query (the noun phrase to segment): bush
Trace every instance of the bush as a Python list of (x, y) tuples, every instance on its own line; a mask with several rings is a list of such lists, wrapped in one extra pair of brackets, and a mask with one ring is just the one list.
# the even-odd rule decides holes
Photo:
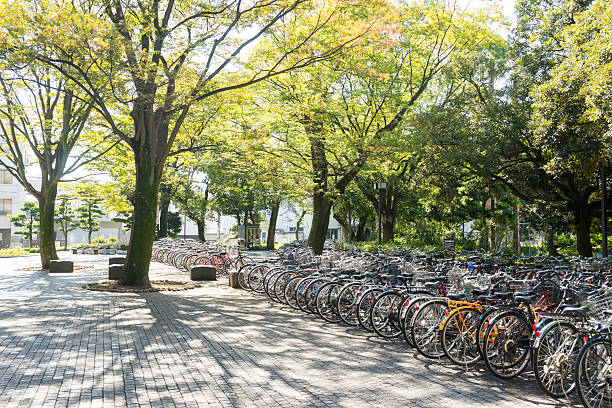
[(10, 248), (6, 248), (0, 249), (0, 257), (4, 257), (21, 256), (29, 255), (31, 253), (28, 251), (20, 246), (18, 247)]
[(119, 244), (119, 249), (122, 250), (126, 250), (128, 249), (128, 245), (126, 244), (121, 244), (120, 246)]
[(32, 248), (28, 248), (29, 253), (40, 253), (40, 248), (38, 247), (30, 247)]

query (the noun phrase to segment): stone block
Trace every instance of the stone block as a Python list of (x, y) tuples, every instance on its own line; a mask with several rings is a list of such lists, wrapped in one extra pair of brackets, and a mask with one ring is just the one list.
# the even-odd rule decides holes
[(216, 267), (208, 265), (198, 265), (200, 266), (195, 266), (191, 268), (190, 275), (191, 280), (198, 280), (211, 281), (216, 280), (216, 274), (217, 272)]
[(125, 263), (125, 259), (127, 259), (123, 256), (115, 256), (109, 258), (109, 265), (124, 265)]
[(118, 280), (122, 278), (124, 274), (124, 266), (123, 264), (119, 265), (117, 264), (113, 264), (115, 265), (109, 265), (109, 275), (108, 279), (111, 280)]
[(49, 273), (72, 273), (73, 271), (73, 263), (72, 261), (60, 260), (51, 260), (50, 264)]
[(78, 252), (78, 250), (76, 249), (72, 249), (72, 253), (75, 254), (79, 253)]
[(240, 289), (241, 287), (238, 280), (238, 272), (236, 271), (229, 273), (229, 285), (231, 288), (235, 288)]

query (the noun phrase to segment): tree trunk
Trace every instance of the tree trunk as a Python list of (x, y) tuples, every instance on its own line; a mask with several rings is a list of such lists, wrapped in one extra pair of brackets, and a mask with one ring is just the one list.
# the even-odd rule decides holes
[(65, 239), (65, 243), (64, 250), (67, 250), (67, 242), (68, 234), (67, 229), (68, 228), (64, 229), (64, 233), (63, 234)]
[(303, 210), (301, 214), (296, 223), (296, 229), (295, 234), (296, 236), (296, 240), (299, 240), (299, 230), (303, 221), (304, 218), (307, 212), (306, 210)]
[(515, 206), (514, 209), (515, 216), (512, 223), (513, 250), (515, 254), (519, 254), (520, 256), (520, 242), (519, 221), (520, 223), (519, 215), (519, 211), (518, 206)]
[(198, 239), (203, 242), (206, 242), (205, 232), (206, 230), (206, 225), (204, 220), (196, 220), (196, 222), (198, 233)]
[(125, 272), (123, 282), (129, 286), (149, 286), (149, 268), (155, 234), (159, 184), (156, 182), (155, 169), (150, 160), (143, 160), (136, 154), (136, 185), (134, 199), (133, 221), (128, 251), (125, 263)]
[(308, 240), (308, 245), (313, 251), (315, 255), (322, 255), (324, 245), (327, 235), (332, 204), (326, 192), (319, 191), (314, 194), (313, 201), (313, 217), (312, 224)]
[(170, 196), (169, 187), (164, 184), (160, 184), (160, 193), (159, 224), (159, 228), (157, 232), (157, 239), (164, 238), (168, 236), (168, 228), (167, 217), (169, 209), (170, 201)]
[(369, 240), (369, 235), (368, 237), (364, 237), (365, 233), (365, 228), (367, 224), (369, 217), (367, 216), (363, 216), (359, 218), (359, 219), (355, 235), (355, 240), (359, 242), (365, 241)]
[(349, 223), (338, 214), (334, 212), (334, 219), (341, 225), (341, 229), (343, 240), (346, 242), (352, 242), (354, 239), (353, 230), (351, 224)]
[(93, 231), (90, 229), (88, 232), (88, 243), (91, 244), (91, 236)]
[(275, 202), (272, 206), (271, 211), (271, 215), (269, 224), (268, 231), (266, 246), (266, 250), (273, 250), (275, 243), (275, 236), (277, 220), (279, 212), (280, 206), (280, 202)]
[(48, 269), (50, 265), (50, 261), (59, 259), (56, 251), (55, 242), (55, 202), (57, 194), (57, 184), (51, 184), (42, 189), (39, 201), (40, 217), (40, 231), (39, 242), (41, 263), (43, 269)]
[(394, 237), (395, 214), (391, 214), (387, 213), (388, 214), (382, 214), (381, 219), (382, 225), (383, 239), (382, 237), (383, 242), (393, 241)]
[(559, 255), (556, 249), (554, 242), (555, 235), (553, 229), (546, 231), (546, 242), (548, 253), (551, 256), (557, 256)]
[(488, 198), (483, 201), (482, 207), (481, 218), (482, 223), (481, 234), (481, 243), (485, 250), (489, 251), (489, 227), (487, 219), (487, 206)]
[(588, 206), (582, 206), (574, 211), (575, 222), (577, 241), (577, 249), (580, 256), (585, 257), (592, 257), (593, 253), (592, 245), (590, 239), (590, 230), (593, 216), (592, 212)]

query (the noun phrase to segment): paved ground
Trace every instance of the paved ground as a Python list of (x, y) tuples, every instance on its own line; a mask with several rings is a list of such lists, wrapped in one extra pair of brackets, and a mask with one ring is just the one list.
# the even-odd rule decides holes
[[(530, 374), (509, 382), (498, 381), (478, 367), (466, 371), (444, 362), (426, 360), (400, 342), (387, 342), (356, 329), (332, 325), (268, 303), (263, 298), (226, 287), (224, 282), (211, 283), (202, 288), (184, 292), (133, 294), (110, 294), (81, 290), (83, 282), (104, 279), (108, 256), (62, 255), (80, 264), (94, 264), (96, 269), (81, 270), (71, 275), (49, 275), (44, 272), (16, 271), (21, 268), (38, 264), (36, 256), (0, 260), (0, 407), (128, 406), (181, 407), (283, 406), (406, 407), (531, 407), (567, 406), (569, 401), (554, 401), (542, 395)], [(154, 263), (152, 276), (184, 280), (185, 274)]]

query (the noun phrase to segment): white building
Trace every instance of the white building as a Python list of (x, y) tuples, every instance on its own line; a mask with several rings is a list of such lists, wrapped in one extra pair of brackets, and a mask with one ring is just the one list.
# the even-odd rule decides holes
[[(296, 239), (296, 234), (297, 222), (301, 214), (298, 213), (287, 205), (281, 205), (277, 219), (275, 241), (280, 244), (290, 242)], [(234, 217), (224, 215), (219, 217), (208, 219), (206, 225), (206, 241), (226, 241), (237, 235), (233, 231), (238, 222)], [(183, 224), (179, 237), (196, 238), (198, 237), (196, 224), (188, 218), (181, 215), (181, 220)], [(312, 213), (307, 213), (302, 220), (298, 234), (299, 240), (307, 239), (312, 225)], [(341, 226), (335, 219), (331, 218), (328, 229), (328, 239), (338, 240), (342, 240)], [(270, 216), (269, 210), (262, 213), (264, 218), (260, 225), (261, 229), (260, 238), (262, 244), (266, 242)], [(171, 208), (172, 212), (177, 209)]]
[[(11, 175), (6, 169), (0, 167), (0, 248), (5, 248), (11, 246), (29, 246), (28, 240), (23, 240), (21, 236), (13, 233), (19, 229), (10, 223), (9, 215), (16, 215), (20, 213), (25, 201), (37, 202), (35, 198), (26, 192), (25, 188), (15, 179)], [(115, 214), (107, 211), (104, 217), (99, 219), (100, 225), (100, 230), (92, 232), (92, 240), (102, 235), (107, 239), (112, 236), (118, 239), (117, 244), (127, 244), (129, 241), (129, 232), (125, 232), (121, 223), (112, 221)], [(68, 233), (68, 246), (77, 243), (88, 243), (87, 231), (76, 229)], [(64, 246), (64, 236), (58, 225), (56, 225), (55, 234), (55, 239), (58, 245)], [(32, 177), (30, 181), (36, 189), (39, 187), (41, 182), (40, 178)], [(77, 199), (71, 203), (71, 207), (74, 209), (81, 205)], [(34, 245), (38, 245), (38, 236), (35, 235), (33, 241)], [(58, 190), (58, 196), (67, 191)]]
[(12, 232), (14, 229), (9, 219), (9, 215), (14, 215), (19, 213), (21, 208), (26, 200), (26, 194), (25, 190), (18, 181), (14, 179), (10, 173), (5, 168), (0, 168), (0, 248), (5, 248), (11, 246), (17, 246), (21, 238), (19, 235), (13, 235)]

